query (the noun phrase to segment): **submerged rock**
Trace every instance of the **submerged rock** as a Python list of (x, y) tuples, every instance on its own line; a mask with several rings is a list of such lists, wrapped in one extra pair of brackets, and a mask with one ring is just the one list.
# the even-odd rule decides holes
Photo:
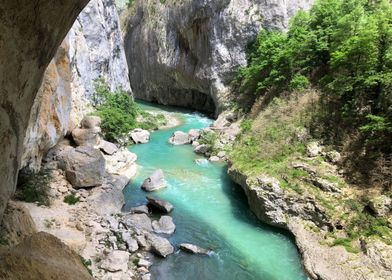
[(149, 131), (138, 128), (135, 128), (130, 134), (131, 138), (135, 143), (136, 144), (144, 144), (149, 142), (150, 137), (150, 133)]
[(169, 143), (173, 145), (180, 145), (189, 144), (191, 143), (191, 139), (189, 135), (187, 133), (180, 131), (175, 131), (169, 140)]
[(175, 231), (176, 227), (173, 221), (172, 217), (168, 216), (163, 216), (158, 220), (160, 221), (154, 221), (152, 222), (152, 226), (154, 230), (154, 232), (158, 233), (169, 234), (173, 234)]
[(173, 209), (174, 208), (173, 205), (166, 201), (154, 198), (154, 197), (149, 196), (145, 197), (147, 198), (149, 205), (151, 205), (155, 208), (161, 211), (162, 212), (166, 213), (170, 213)]
[(184, 251), (189, 252), (195, 254), (202, 254), (207, 255), (209, 254), (209, 250), (199, 247), (193, 244), (187, 243), (181, 243), (180, 245), (180, 249), (182, 249)]
[(142, 189), (148, 192), (151, 192), (156, 191), (162, 189), (166, 187), (166, 183), (164, 179), (164, 175), (162, 170), (161, 169), (157, 169), (147, 178), (146, 178), (141, 186)]

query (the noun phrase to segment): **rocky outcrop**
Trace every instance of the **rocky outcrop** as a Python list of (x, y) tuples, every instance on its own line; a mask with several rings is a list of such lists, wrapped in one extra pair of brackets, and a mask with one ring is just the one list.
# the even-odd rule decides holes
[(22, 162), (23, 142), (29, 122), (29, 115), (46, 69), (50, 61), (54, 57), (57, 50), (78, 14), (88, 2), (87, 0), (75, 0), (54, 2), (50, 1), (34, 1), (24, 0), (16, 2), (12, 0), (4, 0), (0, 8), (0, 32), (1, 36), (0, 61), (0, 86), (1, 90), (0, 103), (0, 156), (0, 173), (2, 177), (0, 184), (0, 221), (8, 200), (15, 190), (17, 174)]
[[(283, 189), (280, 185), (278, 180), (264, 175), (254, 177), (247, 176), (232, 166), (229, 170), (230, 177), (244, 189), (250, 208), (259, 219), (271, 225), (289, 230), (294, 236), (303, 260), (304, 268), (312, 279), (328, 280), (343, 279), (387, 279), (392, 276), (390, 268), (391, 259), (387, 256), (391, 255), (391, 247), (382, 242), (369, 244), (370, 249), (355, 254), (349, 252), (341, 246), (332, 246), (326, 245), (327, 233), (335, 226), (318, 199), (308, 192), (300, 193)], [(377, 251), (377, 254), (372, 254)]]
[(283, 29), (287, 28), (289, 18), (299, 9), (311, 7), (312, 0), (267, 1), (233, 0), (204, 1), (198, 0), (172, 1), (157, 2), (152, 0), (135, 0), (131, 9), (124, 39), (127, 59), (135, 67), (130, 67), (130, 81), (136, 97), (146, 100), (194, 108), (203, 111), (214, 113), (216, 106), (218, 112), (228, 104), (227, 96), (230, 91), (229, 85), (240, 66), (244, 66), (246, 62), (245, 50), (248, 43), (253, 40), (262, 27)]
[(33, 235), (17, 246), (0, 252), (0, 278), (12, 280), (27, 279), (40, 279), (44, 280), (57, 279), (78, 279), (82, 280), (93, 279), (87, 270), (83, 265), (78, 255), (64, 244), (57, 238), (47, 233), (41, 232)]
[[(24, 141), (24, 151), (22, 159), (22, 166), (36, 171), (40, 168), (40, 164), (44, 154), (77, 125), (86, 114), (92, 110), (91, 105), (95, 91), (94, 81), (99, 78), (103, 78), (107, 83), (110, 89), (114, 91), (121, 88), (127, 91), (131, 92), (128, 76), (128, 70), (123, 47), (123, 43), (119, 28), (119, 21), (115, 5), (113, 0), (92, 0), (80, 14), (46, 71), (44, 79), (30, 114), (29, 126)], [(83, 131), (79, 131), (79, 136), (83, 138), (86, 134), (80, 135)]]
[(141, 186), (142, 189), (148, 192), (151, 192), (156, 191), (162, 189), (166, 187), (166, 181), (165, 181), (163, 172), (161, 169), (157, 169), (147, 178), (144, 180), (142, 185)]

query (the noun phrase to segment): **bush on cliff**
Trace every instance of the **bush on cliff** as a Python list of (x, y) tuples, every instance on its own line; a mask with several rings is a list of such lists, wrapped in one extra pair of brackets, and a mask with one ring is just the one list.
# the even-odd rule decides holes
[(22, 201), (29, 202), (35, 202), (41, 205), (50, 206), (49, 193), (49, 184), (52, 178), (51, 171), (46, 169), (43, 169), (38, 172), (25, 172), (22, 170), (19, 175), (17, 188), (15, 194), (15, 198)]
[[(311, 84), (320, 90), (320, 110), (313, 127), (314, 136), (321, 137), (332, 144), (348, 147), (349, 157), (356, 161), (350, 164), (356, 168), (363, 166), (360, 174), (371, 176), (372, 170), (386, 168), (382, 166), (377, 166), (377, 159), (382, 157), (390, 158), (392, 153), (390, 142), (392, 138), (392, 6), (387, 0), (368, 1), (364, 0), (318, 0), (309, 12), (300, 11), (291, 21), (288, 32), (262, 30), (254, 43), (249, 49), (248, 66), (241, 69), (235, 83), (242, 95), (254, 100), (263, 98), (264, 104), (270, 102), (274, 96), (293, 91), (297, 92), (308, 88)], [(386, 184), (392, 184), (391, 178)]]

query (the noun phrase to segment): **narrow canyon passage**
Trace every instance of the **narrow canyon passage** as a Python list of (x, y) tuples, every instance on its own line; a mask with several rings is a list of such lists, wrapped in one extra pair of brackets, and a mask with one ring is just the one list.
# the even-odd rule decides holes
[[(166, 189), (153, 195), (164, 199), (172, 203), (175, 208), (171, 214), (177, 227), (176, 233), (169, 239), (174, 246), (184, 242), (192, 243), (210, 249), (214, 252), (208, 256), (193, 255), (181, 252), (177, 252), (166, 259), (158, 260), (152, 268), (153, 279), (226, 279), (301, 280), (306, 278), (301, 266), (300, 259), (292, 238), (288, 237), (285, 233), (274, 229), (259, 222), (249, 209), (246, 199), (240, 187), (235, 185), (226, 174), (226, 166), (221, 163), (211, 163), (201, 157), (194, 154), (190, 145), (180, 146), (170, 145), (167, 141), (174, 131), (180, 130), (186, 132), (192, 128), (205, 128), (211, 124), (212, 120), (202, 115), (183, 110), (176, 115), (184, 122), (178, 127), (159, 131), (152, 133), (150, 143), (132, 146), (130, 150), (138, 155), (139, 172), (137, 176), (124, 191), (127, 203), (125, 209), (145, 203), (145, 194), (139, 187), (144, 179), (157, 168), (161, 168), (164, 172), (168, 185)], [(160, 107), (143, 104), (144, 108), (150, 110), (167, 110), (167, 107)]]

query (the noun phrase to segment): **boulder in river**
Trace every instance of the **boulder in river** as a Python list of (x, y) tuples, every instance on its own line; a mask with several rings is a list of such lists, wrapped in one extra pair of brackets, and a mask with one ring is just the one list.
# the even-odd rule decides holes
[(174, 248), (173, 247), (167, 239), (150, 233), (145, 233), (145, 237), (147, 241), (150, 245), (151, 247), (151, 251), (159, 256), (164, 257), (174, 252)]
[(204, 144), (201, 144), (194, 148), (194, 152), (198, 154), (203, 154), (207, 153), (210, 149), (208, 145)]
[(151, 192), (159, 190), (166, 187), (166, 183), (164, 179), (163, 171), (161, 169), (157, 169), (147, 178), (146, 178), (141, 186), (142, 189), (146, 191)]
[(130, 134), (132, 140), (137, 144), (144, 144), (149, 142), (150, 137), (150, 133), (149, 131), (138, 128), (135, 128)]
[(199, 129), (190, 129), (188, 133), (188, 135), (191, 141), (195, 141), (195, 140), (199, 139), (201, 134)]
[(213, 162), (217, 162), (221, 160), (220, 159), (218, 156), (211, 156), (209, 159), (209, 161)]
[(189, 144), (191, 143), (191, 139), (187, 133), (180, 131), (175, 131), (169, 140), (169, 143), (173, 145), (180, 145)]
[(160, 221), (154, 221), (152, 222), (152, 226), (154, 230), (154, 232), (158, 233), (169, 234), (173, 234), (176, 228), (176, 227), (173, 221), (172, 217), (168, 216), (163, 216), (158, 220)]
[(193, 244), (187, 243), (181, 243), (180, 245), (180, 249), (182, 249), (184, 251), (189, 252), (195, 254), (202, 254), (207, 255), (209, 254), (209, 250), (199, 247)]
[(102, 184), (105, 171), (105, 160), (100, 151), (91, 147), (87, 146), (81, 146), (74, 149), (67, 149), (61, 158), (60, 167), (65, 171), (67, 180), (71, 183), (74, 188), (89, 187), (97, 186)]
[(173, 205), (166, 201), (152, 197), (153, 196), (148, 196), (145, 198), (147, 198), (149, 205), (150, 205), (162, 212), (166, 213), (170, 213), (173, 209), (174, 208)]

